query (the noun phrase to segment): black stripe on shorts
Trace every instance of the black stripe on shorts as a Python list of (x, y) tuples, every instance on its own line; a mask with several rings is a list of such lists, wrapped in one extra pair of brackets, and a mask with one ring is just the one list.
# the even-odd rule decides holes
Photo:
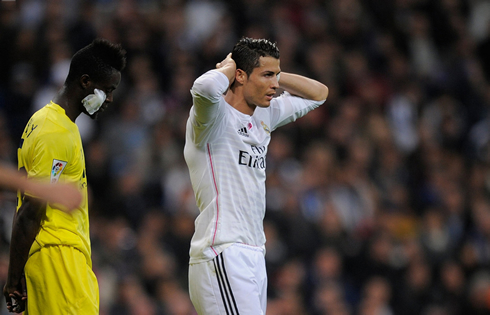
[(215, 269), (217, 276), (220, 292), (225, 309), (227, 315), (239, 315), (237, 305), (229, 282), (224, 263), (223, 253), (220, 253), (213, 261)]

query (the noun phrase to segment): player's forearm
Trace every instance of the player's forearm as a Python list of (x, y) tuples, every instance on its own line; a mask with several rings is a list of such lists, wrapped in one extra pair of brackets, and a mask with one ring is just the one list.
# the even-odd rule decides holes
[(6, 187), (6, 188), (14, 190), (25, 190), (25, 189), (28, 184), (28, 180), (24, 177), (23, 177), (15, 170), (9, 167), (1, 166), (0, 167), (0, 186)]
[(216, 70), (225, 74), (228, 79), (231, 85), (233, 82), (235, 78), (236, 67), (232, 64), (227, 64), (221, 68), (217, 69)]
[(29, 198), (23, 204), (15, 216), (13, 221), (12, 234), (10, 248), (10, 257), (8, 277), (10, 283), (19, 281), (23, 272), (25, 265), (27, 261), (30, 249), (40, 228), (41, 219), (46, 205), (38, 200)]
[(236, 70), (236, 64), (234, 60), (232, 59), (232, 55), (233, 54), (229, 53), (226, 58), (222, 61), (216, 64), (216, 70), (225, 74), (229, 81), (229, 85), (230, 85), (234, 82), (235, 78)]
[(319, 101), (325, 100), (328, 96), (329, 91), (328, 87), (321, 83), (317, 81), (300, 75), (282, 72), (281, 71), (279, 83), (280, 87), (292, 94), (303, 98), (312, 100)]

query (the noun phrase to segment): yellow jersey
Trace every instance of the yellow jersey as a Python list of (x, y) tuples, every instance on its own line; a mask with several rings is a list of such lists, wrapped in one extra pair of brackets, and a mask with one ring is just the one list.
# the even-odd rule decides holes
[[(84, 154), (80, 134), (77, 126), (66, 114), (64, 109), (51, 101), (50, 103), (35, 113), (30, 119), (22, 135), (18, 151), (18, 168), (26, 170), (28, 178), (49, 181), (53, 183), (59, 182), (64, 183), (76, 183), (83, 196), (82, 202), (79, 208), (69, 214), (60, 210), (56, 205), (48, 204), (46, 208), (46, 212), (41, 222), (41, 228), (30, 250), (29, 256), (47, 245), (63, 245), (72, 246), (78, 249), (84, 254), (88, 265), (92, 267), (89, 228), (89, 223), (87, 189), (87, 183)], [(17, 211), (22, 203), (22, 195), (19, 191)]]

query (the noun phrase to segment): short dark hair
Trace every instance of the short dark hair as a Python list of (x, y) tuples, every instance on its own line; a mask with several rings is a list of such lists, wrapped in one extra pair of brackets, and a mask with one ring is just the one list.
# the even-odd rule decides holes
[(84, 47), (74, 54), (71, 60), (69, 72), (65, 82), (66, 85), (79, 79), (84, 74), (88, 74), (93, 81), (100, 81), (109, 78), (115, 70), (120, 72), (126, 67), (126, 51), (122, 48), (120, 44), (115, 44), (105, 39), (95, 39), (92, 43)]
[(232, 51), (232, 57), (236, 64), (237, 69), (241, 69), (248, 75), (252, 74), (253, 69), (260, 66), (259, 61), (260, 57), (265, 57), (269, 56), (278, 59), (280, 58), (279, 50), (276, 44), (266, 39), (254, 39), (246, 37), (242, 37), (237, 43), (234, 47)]

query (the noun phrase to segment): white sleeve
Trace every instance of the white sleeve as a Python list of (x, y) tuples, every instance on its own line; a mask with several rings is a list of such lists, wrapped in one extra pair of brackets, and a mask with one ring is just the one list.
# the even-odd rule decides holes
[(275, 98), (271, 104), (271, 127), (272, 131), (279, 127), (294, 121), (302, 117), (312, 110), (318, 107), (323, 104), (326, 100), (317, 101), (305, 99), (300, 97), (294, 96), (287, 92), (283, 92), (279, 97)]
[(222, 106), (224, 106), (223, 95), (226, 91), (229, 85), (229, 80), (224, 74), (216, 70), (210, 70), (196, 79), (191, 90), (193, 101), (193, 105), (190, 112), (189, 122), (192, 124), (193, 134), (193, 140), (197, 145), (210, 136), (210, 128), (218, 119), (223, 113)]
[(196, 79), (191, 90), (191, 92), (193, 99), (195, 121), (199, 124), (206, 124), (215, 119), (217, 114), (220, 103), (219, 101), (229, 86), (229, 80), (224, 74), (216, 70), (210, 70)]

